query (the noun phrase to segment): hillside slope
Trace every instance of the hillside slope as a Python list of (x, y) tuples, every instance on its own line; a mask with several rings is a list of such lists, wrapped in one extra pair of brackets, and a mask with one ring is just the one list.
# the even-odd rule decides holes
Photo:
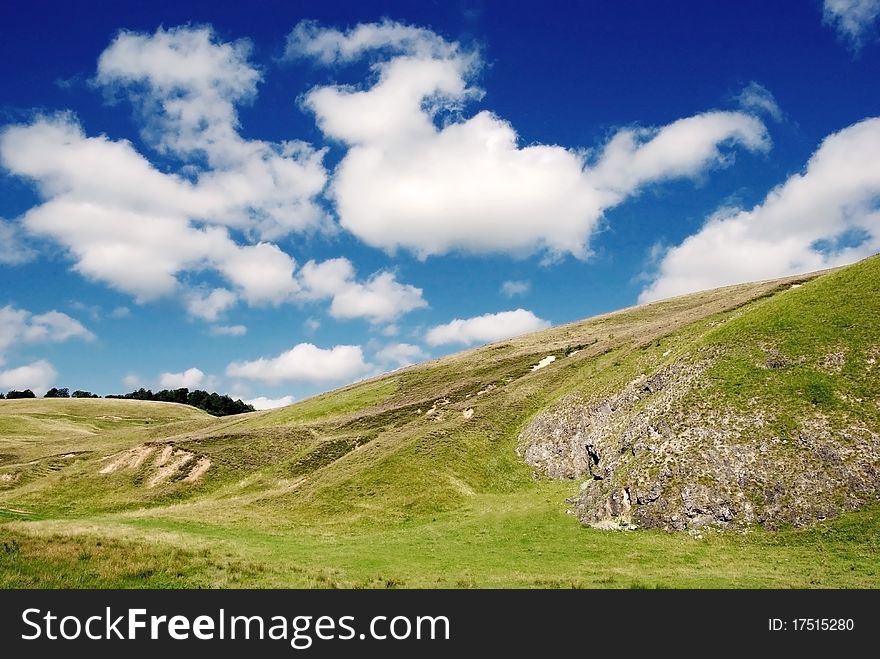
[(707, 525), (743, 527), (757, 523), (773, 528), (786, 524), (804, 526), (871, 502), (880, 490), (880, 296), (875, 293), (880, 279), (880, 261), (876, 258), (786, 291), (750, 307), (747, 312), (721, 319), (682, 356), (634, 379), (614, 395), (596, 397), (588, 387), (572, 393), (533, 420), (521, 435), (526, 460), (551, 477), (587, 478), (574, 502), (579, 517), (587, 523), (604, 527), (633, 524), (677, 529), (700, 528)]
[[(52, 537), (55, 548), (80, 546), (83, 537), (172, 544), (200, 568), (196, 584), (229, 585), (229, 573), (199, 551), (260, 563), (241, 583), (248, 585), (625, 585), (631, 581), (676, 585), (876, 585), (877, 566), (872, 502), (878, 490), (878, 375), (880, 259), (875, 257), (847, 269), (709, 291), (633, 308), (437, 359), (275, 410), (216, 419), (191, 408), (139, 407), (136, 401), (29, 401), (0, 401), (0, 521), (0, 533), (13, 534), (32, 554), (0, 562), (0, 583), (41, 585), (48, 551), (41, 542)], [(707, 554), (688, 550), (673, 538), (647, 531), (621, 538), (579, 527), (578, 520), (588, 525), (682, 529), (806, 526), (868, 503), (868, 510), (856, 526), (845, 513), (833, 540), (840, 563), (826, 564), (820, 576), (810, 556), (819, 536), (782, 533), (773, 540), (706, 540)], [(784, 567), (766, 574), (751, 543)], [(83, 583), (105, 583), (106, 563)]]

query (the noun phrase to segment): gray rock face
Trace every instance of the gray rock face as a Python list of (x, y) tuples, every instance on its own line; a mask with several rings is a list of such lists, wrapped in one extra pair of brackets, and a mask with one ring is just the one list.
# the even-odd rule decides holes
[(682, 411), (681, 399), (699, 383), (708, 363), (678, 364), (629, 383), (619, 394), (591, 403), (571, 395), (537, 416), (521, 433), (518, 452), (539, 474), (555, 479), (585, 479), (578, 494), (569, 501), (581, 522), (598, 528), (647, 527), (680, 530), (711, 527), (740, 529), (756, 523), (773, 529), (782, 525), (805, 526), (864, 504), (880, 492), (880, 434), (859, 426), (834, 431), (822, 416), (804, 420), (795, 436), (781, 437), (759, 430), (766, 425), (763, 415), (726, 413), (709, 419)]
[[(702, 365), (656, 373), (651, 378), (641, 378), (629, 384), (620, 394), (591, 405), (583, 403), (577, 396), (568, 396), (550, 411), (539, 415), (528, 425), (521, 435), (519, 453), (527, 462), (552, 479), (580, 478), (588, 475), (596, 480), (602, 480), (612, 475), (623, 454), (630, 452), (634, 455), (649, 449), (672, 431), (665, 421), (651, 422), (648, 414), (634, 412), (634, 408), (643, 400), (650, 398), (658, 413), (668, 412), (676, 393), (689, 385), (703, 370)], [(661, 396), (654, 396), (659, 392), (666, 392)]]

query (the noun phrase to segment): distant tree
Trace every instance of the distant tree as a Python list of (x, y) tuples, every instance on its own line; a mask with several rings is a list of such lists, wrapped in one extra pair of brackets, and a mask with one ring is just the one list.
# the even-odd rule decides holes
[(165, 402), (171, 402), (181, 404), (187, 404), (189, 392), (188, 388), (180, 388), (178, 389), (170, 390), (164, 389), (153, 395), (153, 400)]
[(189, 405), (203, 410), (215, 416), (222, 416), (254, 411), (253, 406), (247, 404), (240, 400), (234, 400), (228, 396), (199, 390), (189, 391), (187, 387), (172, 390), (164, 389), (154, 393), (150, 390), (142, 389), (122, 395), (108, 395), (107, 398), (122, 399), (148, 400)]
[(69, 388), (56, 388), (52, 387), (44, 396), (44, 398), (70, 398)]
[(154, 400), (152, 390), (141, 388), (135, 391), (120, 395), (114, 394), (107, 395), (106, 398), (111, 399), (124, 399), (147, 400)]
[(6, 397), (4, 393), (0, 392), (0, 399), (5, 399)]
[(15, 399), (36, 398), (34, 392), (30, 389), (26, 389), (22, 391), (14, 390), (7, 391), (6, 399)]
[(72, 394), (72, 398), (99, 398), (100, 396), (89, 391), (75, 390)]
[(194, 407), (207, 410), (206, 403), (209, 398), (209, 394), (205, 391), (201, 390), (194, 390), (188, 394), (187, 400), (187, 404)]
[(186, 405), (188, 400), (189, 391), (188, 388), (180, 388), (173, 391), (173, 402)]
[(125, 394), (124, 398), (140, 400), (153, 400), (153, 394), (151, 390), (145, 389), (142, 387), (137, 390), (128, 394)]

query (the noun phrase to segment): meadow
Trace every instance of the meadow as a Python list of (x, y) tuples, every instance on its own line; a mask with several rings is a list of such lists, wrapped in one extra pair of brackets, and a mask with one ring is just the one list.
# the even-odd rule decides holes
[[(880, 365), (880, 305), (874, 292), (880, 282), (880, 258), (837, 271), (719, 289), (636, 307), (430, 361), (321, 395), (281, 409), (219, 418), (181, 404), (129, 400), (0, 400), (0, 588), (192, 588), (197, 587), (426, 588), (875, 588), (880, 586), (880, 508), (875, 499), (803, 528), (673, 531), (656, 528), (612, 532), (586, 527), (569, 510), (583, 480), (553, 480), (538, 475), (518, 455), (521, 431), (535, 415), (572, 393), (596, 401), (665, 366), (714, 355), (703, 387), (684, 402), (706, 425), (733, 411), (760, 409), (768, 421), (748, 441), (791, 436), (804, 418), (822, 416), (835, 429), (857, 424), (880, 434)], [(820, 365), (828, 351), (845, 356), (833, 369)], [(763, 368), (768, 354), (779, 356), (786, 368)], [(533, 367), (551, 354), (556, 360), (539, 370)]]

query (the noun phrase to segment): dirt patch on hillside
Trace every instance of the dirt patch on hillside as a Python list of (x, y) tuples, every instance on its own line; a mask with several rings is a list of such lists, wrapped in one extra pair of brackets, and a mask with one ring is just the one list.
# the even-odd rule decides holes
[(194, 458), (193, 454), (186, 451), (175, 450), (172, 454), (170, 460), (157, 470), (147, 482), (147, 487), (152, 488), (169, 480), (172, 476), (178, 472)]
[(210, 459), (206, 457), (201, 457), (187, 476), (183, 479), (184, 482), (193, 483), (201, 479), (203, 475), (207, 472), (211, 465)]
[(171, 457), (172, 453), (174, 449), (172, 445), (166, 445), (158, 455), (154, 464), (157, 467), (161, 467), (166, 464)]
[[(147, 488), (153, 488), (173, 480), (180, 480), (191, 484), (201, 480), (211, 467), (211, 460), (205, 456), (197, 456), (192, 452), (167, 444), (162, 446), (150, 445), (143, 445), (108, 457), (109, 463), (99, 470), (99, 474), (111, 474), (124, 470), (138, 471), (145, 467), (147, 471), (144, 481)], [(152, 461), (148, 461), (151, 456), (156, 456)], [(194, 460), (195, 464), (187, 470)], [(181, 478), (182, 473), (187, 474)]]
[(108, 456), (112, 461), (98, 472), (102, 474), (110, 474), (122, 469), (138, 469), (144, 462), (156, 449), (150, 446), (140, 446), (113, 456)]

